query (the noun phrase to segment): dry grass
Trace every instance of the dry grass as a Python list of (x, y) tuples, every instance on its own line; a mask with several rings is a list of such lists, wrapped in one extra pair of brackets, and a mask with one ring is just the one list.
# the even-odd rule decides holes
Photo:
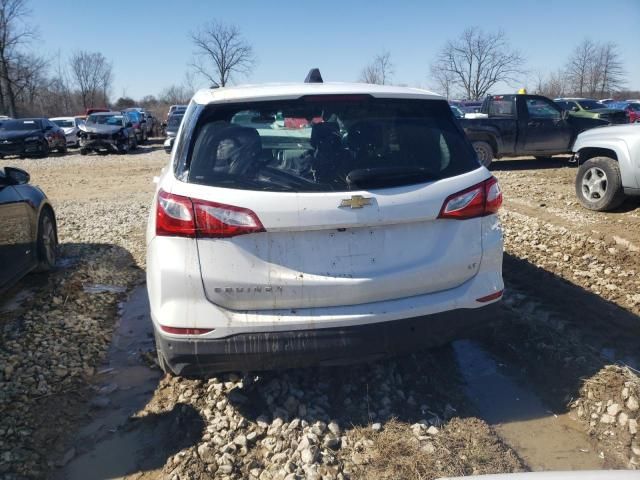
[(420, 441), (414, 435), (409, 425), (393, 420), (387, 423), (382, 431), (377, 433), (368, 428), (359, 428), (352, 431), (353, 445), (350, 454), (358, 452), (365, 456), (365, 463), (354, 472), (353, 479), (369, 479), (373, 478), (382, 480), (403, 479), (428, 480), (446, 476), (452, 476), (514, 472), (523, 471), (523, 465), (513, 452), (500, 442), (495, 434), (486, 423), (474, 418), (466, 419), (454, 418), (443, 427), (437, 435), (432, 436), (431, 440)]

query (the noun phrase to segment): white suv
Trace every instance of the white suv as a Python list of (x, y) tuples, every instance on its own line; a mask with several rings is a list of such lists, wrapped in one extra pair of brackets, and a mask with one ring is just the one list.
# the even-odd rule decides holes
[(160, 364), (165, 371), (186, 375), (332, 364), (372, 358), (396, 352), (443, 344), (483, 321), (502, 294), (502, 232), (496, 213), (503, 199), (496, 180), (479, 162), (444, 98), (426, 91), (409, 88), (356, 84), (303, 83), (299, 84), (221, 88), (197, 92), (187, 109), (172, 154), (171, 165), (159, 179), (147, 231), (147, 284)]

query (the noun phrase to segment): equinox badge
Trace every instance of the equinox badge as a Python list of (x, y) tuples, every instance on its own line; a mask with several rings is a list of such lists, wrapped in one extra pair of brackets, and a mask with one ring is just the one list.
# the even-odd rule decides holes
[(357, 209), (362, 208), (367, 205), (371, 205), (371, 198), (364, 197), (360, 195), (355, 195), (348, 199), (343, 199), (340, 204), (339, 208), (344, 208), (349, 207), (352, 209)]

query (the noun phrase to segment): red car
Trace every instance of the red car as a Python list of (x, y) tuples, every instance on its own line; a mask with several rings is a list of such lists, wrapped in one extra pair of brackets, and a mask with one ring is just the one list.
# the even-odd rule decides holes
[(626, 112), (629, 118), (629, 123), (640, 123), (640, 103), (636, 102), (630, 102), (621, 102), (613, 103), (606, 106), (609, 108), (615, 108), (623, 110)]

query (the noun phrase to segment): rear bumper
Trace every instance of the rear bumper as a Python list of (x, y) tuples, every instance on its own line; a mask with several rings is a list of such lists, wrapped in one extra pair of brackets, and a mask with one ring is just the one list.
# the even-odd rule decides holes
[(315, 366), (320, 365), (327, 366), (369, 361), (400, 353), (409, 353), (415, 350), (443, 345), (490, 321), (495, 315), (498, 306), (494, 303), (481, 308), (471, 309), (460, 309), (407, 319), (341, 327), (304, 330), (261, 332), (238, 334), (223, 338), (180, 338), (166, 336), (154, 325), (157, 346), (166, 364), (175, 374), (189, 376), (204, 376), (222, 372), (269, 370)]

